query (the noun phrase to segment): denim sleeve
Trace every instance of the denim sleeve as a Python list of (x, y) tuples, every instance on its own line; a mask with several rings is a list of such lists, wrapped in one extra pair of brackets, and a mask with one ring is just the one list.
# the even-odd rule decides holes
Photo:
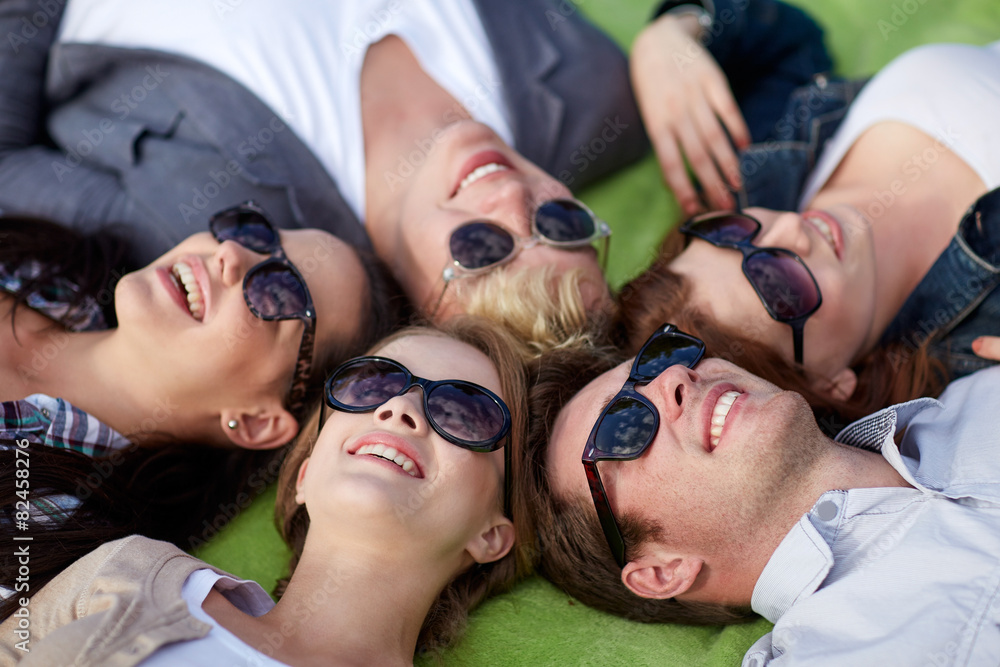
[(77, 156), (70, 156), (54, 147), (46, 131), (47, 106), (45, 96), (46, 76), (50, 52), (56, 37), (66, 0), (3, 0), (0, 4), (0, 143), (0, 214), (37, 216), (80, 227), (112, 218), (126, 197), (116, 176), (91, 166)]
[(831, 71), (833, 64), (824, 44), (822, 30), (810, 16), (800, 9), (776, 0), (715, 0), (715, 20), (703, 38), (705, 46), (713, 55), (727, 76), (736, 99), (744, 115), (754, 142), (766, 140), (783, 112), (793, 91), (810, 83), (814, 74)]

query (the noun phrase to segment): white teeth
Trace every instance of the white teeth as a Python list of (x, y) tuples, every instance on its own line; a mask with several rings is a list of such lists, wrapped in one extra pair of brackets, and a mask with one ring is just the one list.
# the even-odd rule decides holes
[(392, 447), (387, 446), (383, 444), (374, 444), (361, 446), (355, 453), (357, 455), (370, 455), (393, 462), (412, 477), (418, 477), (418, 471), (415, 462), (404, 454)]
[(835, 247), (834, 238), (829, 224), (824, 220), (818, 217), (810, 215), (807, 219), (816, 226), (824, 238), (832, 248)]
[(498, 171), (509, 170), (507, 166), (496, 163), (490, 163), (479, 167), (474, 170), (463, 179), (459, 185), (456, 194), (476, 181), (485, 176)]
[(710, 437), (710, 445), (713, 450), (719, 443), (726, 419), (735, 401), (742, 393), (738, 391), (727, 391), (718, 400), (714, 408), (711, 420)]
[(204, 307), (202, 295), (198, 286), (197, 281), (191, 268), (185, 262), (176, 262), (172, 268), (172, 273), (179, 284), (186, 292), (189, 310), (194, 318), (198, 321), (202, 320), (204, 313)]

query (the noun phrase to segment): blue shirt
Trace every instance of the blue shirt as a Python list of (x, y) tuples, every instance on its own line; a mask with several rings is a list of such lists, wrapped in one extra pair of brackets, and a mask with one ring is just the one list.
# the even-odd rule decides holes
[(764, 568), (752, 595), (752, 608), (775, 624), (773, 631), (756, 642), (744, 658), (743, 667), (773, 665), (991, 665), (1000, 665), (1000, 437), (993, 412), (1000, 397), (1000, 367), (993, 367), (952, 383), (939, 400), (926, 398), (891, 407), (852, 424), (838, 435), (837, 441), (878, 451), (914, 488), (866, 488), (826, 491), (785, 537)]

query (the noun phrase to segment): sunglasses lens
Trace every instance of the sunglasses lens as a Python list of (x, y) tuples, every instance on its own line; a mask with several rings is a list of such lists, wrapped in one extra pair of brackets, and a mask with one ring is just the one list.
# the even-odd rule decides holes
[(297, 317), (305, 312), (308, 300), (305, 286), (298, 275), (288, 267), (278, 262), (270, 263), (266, 261), (253, 267), (247, 275), (244, 285), (246, 297), (261, 319), (280, 319)]
[(754, 236), (760, 228), (759, 223), (751, 218), (735, 214), (728, 214), (688, 223), (688, 230), (695, 233), (713, 243), (737, 243), (748, 239)]
[(772, 249), (758, 251), (746, 257), (745, 268), (748, 277), (759, 293), (761, 298), (776, 320), (788, 320), (801, 317), (815, 310), (819, 302), (819, 290), (811, 274), (803, 264), (795, 260), (792, 255)]
[(647, 405), (631, 397), (623, 396), (614, 401), (607, 409), (595, 436), (595, 448), (605, 454), (624, 457), (637, 455), (643, 451), (652, 440), (656, 427), (656, 416)]
[(442, 430), (459, 440), (472, 444), (488, 441), (500, 433), (504, 424), (504, 414), (502, 409), (493, 398), (475, 386), (462, 383), (445, 383), (435, 387), (427, 399), (429, 416)]
[(381, 405), (398, 394), (407, 385), (407, 375), (401, 368), (389, 363), (372, 360), (365, 360), (341, 369), (336, 375), (332, 376), (329, 382), (329, 391), (332, 398), (344, 405), (354, 408), (369, 408)]
[(641, 377), (650, 380), (656, 377), (672, 365), (681, 365), (691, 368), (699, 361), (704, 351), (704, 345), (700, 340), (674, 333), (667, 333), (651, 338), (640, 354), (636, 368), (636, 374)]
[(259, 212), (242, 209), (237, 209), (220, 214), (212, 219), (210, 225), (212, 232), (220, 243), (229, 240), (234, 241), (251, 250), (264, 254), (271, 252), (279, 244), (277, 233)]
[(502, 228), (487, 222), (470, 222), (458, 228), (452, 233), (450, 241), (450, 250), (453, 258), (465, 269), (480, 269), (498, 263), (510, 256), (514, 249), (515, 241), (512, 235)]
[(589, 212), (577, 203), (569, 200), (552, 200), (541, 205), (537, 211), (535, 220), (537, 231), (548, 240), (559, 243), (589, 240), (595, 235), (595, 220)]

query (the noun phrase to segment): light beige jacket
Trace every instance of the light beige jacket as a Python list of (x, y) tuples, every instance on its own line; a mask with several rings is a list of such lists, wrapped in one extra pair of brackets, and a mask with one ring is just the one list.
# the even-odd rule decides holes
[(16, 649), (18, 618), (12, 616), (0, 625), (0, 664), (45, 667), (63, 666), (130, 667), (141, 662), (165, 644), (204, 637), (212, 627), (192, 617), (181, 594), (182, 586), (193, 571), (206, 568), (221, 571), (185, 553), (171, 544), (137, 536), (132, 536), (106, 544), (78, 560), (35, 594), (30, 601), (30, 653)]

